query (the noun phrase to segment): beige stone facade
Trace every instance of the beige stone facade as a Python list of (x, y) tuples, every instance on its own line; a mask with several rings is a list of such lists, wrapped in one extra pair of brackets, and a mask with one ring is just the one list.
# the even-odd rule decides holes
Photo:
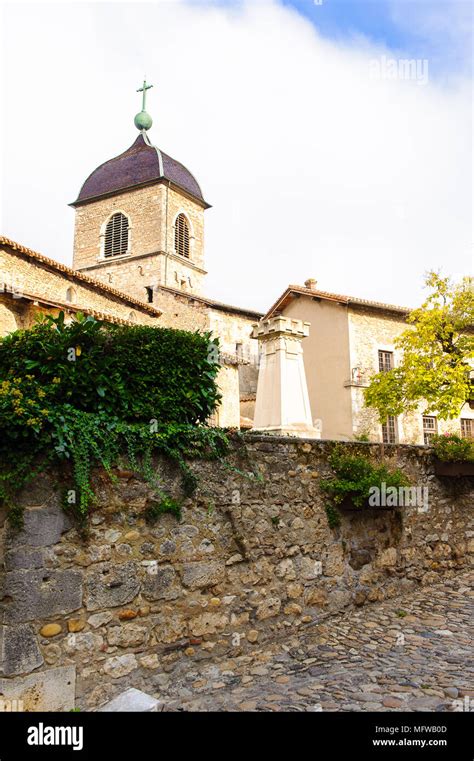
[(111, 322), (136, 323), (151, 325), (158, 325), (161, 312), (155, 307), (140, 301), (111, 287), (104, 286), (86, 275), (76, 272), (70, 268), (5, 238), (0, 238), (0, 336), (16, 330), (30, 327), (38, 313), (58, 313), (61, 309), (67, 314), (83, 313), (92, 314)]
[[(198, 294), (202, 293), (204, 275), (204, 207), (166, 184), (161, 183), (146, 187), (133, 189), (113, 196), (83, 203), (76, 208), (73, 267), (92, 275), (97, 279), (126, 292), (141, 300), (147, 300), (147, 289), (163, 285)], [(127, 254), (105, 258), (104, 253), (105, 228), (112, 215), (120, 212), (129, 219), (129, 246)], [(175, 221), (180, 213), (185, 214), (190, 230), (190, 254), (189, 259), (177, 254), (175, 250)]]
[[(362, 437), (374, 441), (383, 441), (382, 427), (375, 411), (367, 408), (364, 402), (364, 391), (372, 375), (379, 372), (379, 351), (390, 353), (395, 367), (401, 358), (395, 344), (396, 338), (408, 328), (406, 318), (408, 310), (400, 307), (362, 300), (317, 290), (313, 281), (308, 281), (309, 287), (290, 286), (268, 313), (267, 317), (277, 314), (309, 322), (311, 326), (310, 333), (304, 344), (304, 359), (313, 420), (321, 426), (323, 439), (353, 440)], [(396, 443), (424, 444), (427, 423), (434, 426), (433, 433), (461, 432), (461, 419), (474, 420), (474, 411), (466, 403), (458, 419), (443, 422), (432, 412), (427, 416), (436, 420), (425, 421), (423, 404), (413, 413), (400, 415), (394, 422)]]
[[(396, 338), (407, 329), (407, 323), (399, 317), (368, 309), (348, 309), (348, 315), (351, 368), (360, 379), (360, 382), (351, 382), (352, 420), (354, 436), (368, 435), (371, 440), (382, 440), (381, 429), (376, 412), (365, 407), (363, 393), (372, 375), (378, 372), (378, 351), (384, 351), (392, 354), (395, 367), (402, 357), (396, 346)], [(425, 410), (422, 403), (415, 413), (403, 414), (396, 419), (396, 436), (400, 442), (410, 444), (424, 444), (423, 418)], [(448, 421), (441, 420), (433, 413), (427, 413), (429, 417), (435, 417), (436, 433), (454, 432), (461, 433), (461, 419), (474, 420), (474, 412), (467, 403), (463, 408), (459, 418)]]

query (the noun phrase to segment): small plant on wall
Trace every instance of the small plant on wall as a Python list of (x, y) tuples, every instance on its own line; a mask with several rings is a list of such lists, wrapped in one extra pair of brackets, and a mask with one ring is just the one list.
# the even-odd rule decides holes
[(431, 443), (433, 448), (435, 457), (434, 466), (435, 472), (438, 476), (453, 477), (467, 476), (474, 477), (474, 440), (469, 438), (464, 438), (454, 433), (445, 433), (445, 434), (434, 436)]
[(431, 444), (434, 450), (435, 457), (441, 461), (446, 462), (467, 462), (474, 463), (474, 440), (465, 438), (453, 433), (445, 433), (447, 434), (437, 435), (432, 438)]
[(339, 507), (348, 507), (361, 510), (370, 507), (369, 500), (374, 489), (387, 490), (393, 488), (397, 489), (408, 486), (410, 482), (406, 475), (399, 469), (392, 469), (384, 463), (375, 465), (367, 456), (356, 454), (345, 454), (340, 447), (336, 446), (328, 459), (334, 475), (321, 479), (320, 488), (331, 498), (331, 503), (325, 507), (330, 527), (334, 528), (338, 526), (340, 521)]

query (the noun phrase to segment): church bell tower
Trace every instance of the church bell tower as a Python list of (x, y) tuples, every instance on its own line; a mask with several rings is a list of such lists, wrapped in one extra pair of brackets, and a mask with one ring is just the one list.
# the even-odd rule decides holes
[(144, 82), (139, 91), (142, 95), (142, 109), (134, 119), (139, 134), (134, 143), (123, 153), (96, 168), (85, 181), (76, 200), (70, 205), (75, 209), (74, 268), (136, 298), (150, 303), (154, 301), (156, 288), (162, 286), (197, 295), (201, 295), (206, 272), (204, 266), (204, 211), (211, 207), (205, 201), (199, 184), (188, 169), (155, 146), (150, 140), (148, 132), (152, 126), (152, 119), (146, 110), (147, 91), (153, 86)]

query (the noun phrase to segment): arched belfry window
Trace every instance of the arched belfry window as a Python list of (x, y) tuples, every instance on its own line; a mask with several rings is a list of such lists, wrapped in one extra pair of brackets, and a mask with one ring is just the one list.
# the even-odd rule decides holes
[(188, 221), (185, 215), (181, 213), (178, 216), (175, 223), (175, 249), (176, 253), (184, 257), (189, 258), (190, 256), (190, 234)]
[(129, 234), (129, 220), (125, 215), (119, 212), (114, 214), (107, 223), (105, 232), (104, 251), (104, 258), (126, 254), (128, 250)]

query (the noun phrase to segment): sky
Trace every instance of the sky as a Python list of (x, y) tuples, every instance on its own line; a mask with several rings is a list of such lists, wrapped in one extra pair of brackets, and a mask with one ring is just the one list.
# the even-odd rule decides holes
[(472, 273), (472, 4), (466, 0), (168, 0), (132, 4), (124, 2), (26, 3), (1, 2), (0, 119), (1, 166), (0, 233), (68, 265), (72, 263), (74, 211), (68, 206), (93, 168), (127, 149), (138, 135), (132, 121), (142, 102), (136, 91), (145, 76), (153, 85), (146, 105), (154, 120), (149, 139), (194, 172), (212, 209), (206, 212), (206, 296), (233, 304), (265, 311), (287, 287), (315, 277), (320, 289), (412, 307), (424, 297), (423, 280), (427, 270), (437, 269), (456, 278)]

